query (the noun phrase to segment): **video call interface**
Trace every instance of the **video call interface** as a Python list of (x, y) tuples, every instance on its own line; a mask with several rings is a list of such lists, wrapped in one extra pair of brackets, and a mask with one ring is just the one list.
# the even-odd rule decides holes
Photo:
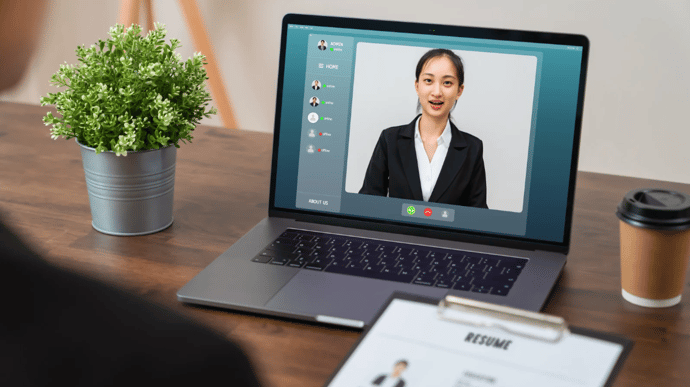
[[(538, 241), (563, 242), (583, 47), (444, 36), (297, 25), (288, 25), (280, 120), (275, 207), (345, 215), (343, 216), (513, 236)], [(426, 152), (418, 135), (420, 117), (442, 117), (450, 108), (449, 121), (434, 152)], [(456, 79), (439, 78), (450, 71)], [(457, 77), (463, 78), (460, 96), (456, 98), (460, 82)], [(418, 79), (415, 70), (422, 68)]]

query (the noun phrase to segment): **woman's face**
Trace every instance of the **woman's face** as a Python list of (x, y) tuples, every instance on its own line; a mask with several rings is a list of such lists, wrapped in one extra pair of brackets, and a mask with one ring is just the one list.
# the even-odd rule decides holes
[(440, 56), (429, 59), (423, 67), (419, 77), (415, 82), (415, 88), (419, 98), (423, 113), (431, 117), (447, 118), (456, 101), (461, 95), (464, 89), (464, 85), (460, 85), (456, 68), (450, 59), (444, 56)]

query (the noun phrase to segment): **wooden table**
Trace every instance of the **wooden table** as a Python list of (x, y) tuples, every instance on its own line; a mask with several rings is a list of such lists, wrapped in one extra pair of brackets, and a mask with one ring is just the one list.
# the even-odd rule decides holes
[[(49, 108), (0, 102), (0, 210), (6, 222), (39, 252), (55, 263), (97, 278), (173, 309), (241, 343), (251, 356), (266, 386), (321, 386), (360, 336), (359, 332), (222, 310), (185, 305), (177, 301), (175, 292), (211, 262), (267, 214), (272, 135), (201, 126), (195, 131), (193, 143), (182, 145), (178, 152), (173, 226), (159, 233), (136, 237), (117, 237), (101, 234), (91, 227), (91, 218), (79, 149), (75, 141), (53, 140), (40, 119)], [(618, 220), (613, 212), (624, 194), (635, 187), (659, 187), (690, 192), (689, 185), (580, 172), (577, 183), (571, 252), (563, 275), (543, 312), (565, 317), (569, 324), (626, 336), (636, 341), (633, 350), (616, 382), (616, 386), (688, 386), (690, 380), (690, 283), (685, 286), (681, 305), (663, 309), (647, 309), (624, 302), (620, 293)]]

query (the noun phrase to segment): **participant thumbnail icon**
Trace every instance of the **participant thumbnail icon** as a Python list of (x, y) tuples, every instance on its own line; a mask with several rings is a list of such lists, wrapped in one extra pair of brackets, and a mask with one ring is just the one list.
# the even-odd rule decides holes
[(308, 137), (315, 138), (313, 137), (317, 137), (316, 136), (314, 129), (311, 129), (308, 135)]
[(317, 97), (313, 96), (310, 100), (309, 104), (314, 107), (318, 106), (320, 104), (320, 100)]
[(314, 80), (312, 83), (311, 87), (315, 90), (319, 90), (321, 87), (321, 82), (318, 80)]
[(313, 112), (308, 115), (308, 121), (311, 123), (316, 123), (319, 119), (319, 117), (317, 113)]
[(319, 41), (318, 46), (319, 50), (323, 50), (321, 51), (327, 50), (328, 46), (325, 40), (320, 40), (320, 43)]

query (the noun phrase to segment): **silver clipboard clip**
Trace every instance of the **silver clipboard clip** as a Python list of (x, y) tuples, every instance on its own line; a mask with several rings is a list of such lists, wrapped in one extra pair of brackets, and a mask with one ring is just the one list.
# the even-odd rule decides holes
[[(555, 343), (559, 341), (570, 332), (564, 319), (560, 317), (542, 314), (509, 307), (472, 300), (450, 295), (448, 295), (439, 302), (437, 312), (439, 318), (447, 321), (456, 322), (483, 328), (496, 328), (515, 335), (527, 338), (539, 340), (551, 343)], [(447, 312), (448, 308), (461, 312), (490, 317), (500, 321), (504, 321), (508, 324), (493, 321), (477, 322), (455, 317), (448, 317)], [(533, 328), (547, 329), (553, 332), (554, 337), (546, 337), (521, 331), (508, 326), (516, 324)]]

